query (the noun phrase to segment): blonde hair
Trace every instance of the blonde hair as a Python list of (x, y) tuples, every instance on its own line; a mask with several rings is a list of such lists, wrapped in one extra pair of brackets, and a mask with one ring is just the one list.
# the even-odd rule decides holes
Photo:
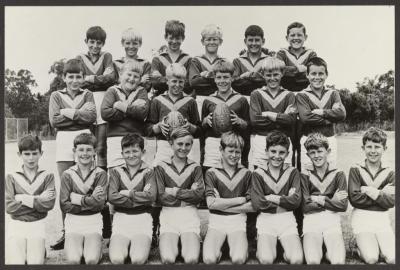
[(133, 28), (128, 28), (122, 33), (121, 42), (128, 41), (138, 41), (140, 44), (141, 46), (142, 42), (142, 35)]
[(131, 60), (127, 60), (122, 66), (120, 72), (120, 74), (123, 74), (126, 70), (131, 71), (139, 73), (141, 76), (143, 72), (143, 68), (142, 65), (138, 62)]
[(220, 144), (223, 150), (224, 149), (227, 147), (231, 147), (240, 148), (242, 151), (244, 146), (244, 141), (242, 137), (238, 134), (232, 131), (222, 133), (221, 138)]
[(205, 27), (201, 32), (202, 40), (204, 39), (206, 35), (213, 36), (215, 36), (222, 40), (222, 32), (221, 28), (213, 24), (210, 24), (206, 26)]
[(283, 74), (285, 67), (285, 63), (281, 60), (275, 57), (267, 57), (263, 62), (261, 66), (257, 71), (263, 74), (265, 72), (269, 72), (277, 70), (281, 71)]
[(174, 77), (182, 78), (186, 78), (186, 72), (187, 74), (186, 68), (182, 65), (178, 63), (174, 63), (168, 66), (167, 65), (166, 72), (166, 76), (167, 78)]

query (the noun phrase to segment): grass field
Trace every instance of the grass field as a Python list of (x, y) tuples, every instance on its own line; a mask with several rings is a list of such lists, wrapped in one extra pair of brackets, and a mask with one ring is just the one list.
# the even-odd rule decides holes
[[(338, 137), (338, 167), (347, 174), (351, 165), (364, 159), (361, 149), (361, 134), (352, 133), (350, 134), (343, 134)], [(58, 200), (54, 209), (50, 211), (47, 219), (46, 228), (48, 238), (46, 239), (47, 255), (46, 264), (65, 264), (66, 262), (62, 251), (54, 251), (49, 248), (49, 245), (55, 242), (60, 235), (62, 225), (61, 220), (61, 215)], [(349, 214), (351, 211), (351, 205), (346, 212), (342, 214), (342, 226), (347, 250), (346, 263), (353, 264), (360, 264), (362, 263), (355, 254), (354, 246), (355, 242), (350, 229), (349, 220)], [(43, 146), (44, 154), (40, 162), (41, 166), (52, 172), (57, 176), (57, 171), (55, 161), (55, 141), (44, 141)], [(17, 156), (17, 147), (16, 143), (7, 143), (5, 146), (5, 171), (13, 171), (21, 165), (19, 158)], [(395, 137), (393, 132), (388, 135), (388, 149), (384, 155), (383, 162), (395, 168)], [(201, 234), (203, 239), (207, 229), (208, 215), (208, 210), (200, 210), (199, 214), (201, 218)], [(160, 264), (159, 254), (157, 249), (153, 249), (150, 254), (148, 264)], [(106, 246), (108, 240), (103, 241), (103, 257), (100, 264), (110, 264), (108, 253), (108, 249)], [(258, 264), (256, 259), (254, 246), (250, 246), (248, 264)], [(147, 160), (154, 150), (154, 141), (147, 142)], [(224, 255), (221, 264), (229, 264), (229, 260)], [(392, 225), (394, 229), (394, 211), (391, 211)], [(59, 191), (59, 180), (56, 176), (56, 187)], [(7, 215), (6, 217), (6, 231), (7, 229)]]

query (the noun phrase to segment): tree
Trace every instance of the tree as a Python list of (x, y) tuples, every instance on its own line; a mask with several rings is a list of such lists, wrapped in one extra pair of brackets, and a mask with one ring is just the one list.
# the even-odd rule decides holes
[(5, 102), (9, 107), (14, 117), (23, 118), (29, 118), (33, 110), (34, 105), (35, 101), (34, 97), (31, 92), (31, 88), (37, 86), (36, 82), (33, 77), (30, 71), (22, 69), (16, 72), (6, 69), (5, 74)]

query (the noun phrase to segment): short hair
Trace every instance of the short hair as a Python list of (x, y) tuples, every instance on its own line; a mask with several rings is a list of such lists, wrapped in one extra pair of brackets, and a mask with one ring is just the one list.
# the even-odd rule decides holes
[(95, 40), (100, 40), (101, 42), (105, 43), (106, 37), (106, 33), (103, 28), (102, 28), (99, 26), (93, 26), (88, 29), (86, 33), (86, 40), (92, 39)]
[(270, 147), (278, 145), (282, 146), (289, 150), (290, 143), (289, 139), (286, 134), (282, 132), (277, 130), (273, 130), (267, 135), (266, 140), (266, 149), (267, 151)]
[(137, 133), (127, 133), (121, 140), (121, 148), (122, 150), (125, 148), (132, 146), (137, 146), (142, 150), (144, 150), (144, 138)]
[(234, 74), (235, 68), (233, 64), (229, 61), (223, 59), (219, 59), (212, 67), (212, 71), (214, 74), (214, 76), (217, 72), (224, 73), (229, 73), (232, 75)]
[(30, 150), (31, 151), (40, 150), (38, 151), (42, 152), (42, 143), (38, 136), (31, 135), (29, 134), (19, 139), (18, 144), (19, 153), (21, 153), (24, 151)]
[(310, 67), (313, 65), (318, 66), (323, 66), (325, 69), (327, 75), (328, 73), (327, 64), (325, 60), (319, 57), (314, 57), (310, 59), (306, 65), (307, 69), (307, 73), (308, 75), (310, 71)]
[(95, 149), (97, 144), (97, 140), (96, 138), (93, 134), (89, 133), (82, 133), (78, 135), (74, 138), (73, 145), (75, 149), (78, 145), (84, 144), (85, 145), (92, 145)]
[(188, 130), (188, 129), (182, 127), (178, 127), (178, 128), (173, 129), (170, 135), (170, 141), (172, 142), (179, 138), (187, 136), (191, 136), (193, 140), (193, 136)]
[(261, 66), (260, 67), (257, 71), (263, 74), (265, 72), (269, 72), (277, 70), (281, 71), (283, 73), (285, 69), (285, 63), (281, 60), (275, 57), (268, 57), (264, 59)]
[(133, 28), (128, 28), (122, 32), (121, 42), (128, 41), (138, 41), (141, 45), (142, 43), (142, 35)]
[(178, 63), (174, 63), (168, 66), (167, 67), (165, 73), (166, 71), (166, 77), (171, 77), (186, 78), (186, 76), (187, 72), (185, 67), (182, 64)]
[(139, 62), (131, 60), (127, 60), (122, 66), (120, 70), (120, 74), (127, 70), (129, 71), (138, 72), (141, 76), (143, 72), (143, 68), (142, 66)]
[(185, 24), (177, 20), (170, 20), (166, 22), (165, 29), (165, 39), (169, 34), (173, 37), (180, 37), (185, 38)]
[(364, 134), (362, 140), (363, 145), (365, 145), (367, 141), (371, 141), (375, 143), (381, 143), (384, 147), (386, 146), (387, 138), (387, 134), (382, 130), (378, 128), (374, 127), (370, 127)]
[(220, 146), (221, 144), (222, 149), (224, 149), (227, 147), (231, 147), (240, 148), (242, 151), (244, 146), (244, 141), (242, 137), (238, 134), (232, 131), (229, 131), (222, 134), (221, 137)]
[(310, 150), (315, 150), (321, 147), (324, 147), (325, 149), (329, 149), (329, 143), (327, 139), (323, 134), (317, 132), (315, 133), (311, 133), (307, 138), (304, 144), (304, 146), (307, 151)]
[(67, 73), (81, 73), (81, 71), (84, 76), (85, 74), (85, 70), (82, 63), (79, 59), (69, 59), (64, 65), (63, 69), (63, 73), (64, 77)]
[(245, 31), (245, 38), (247, 38), (249, 36), (262, 36), (260, 37), (264, 38), (264, 32), (262, 28), (260, 26), (256, 25), (251, 25), (247, 27)]
[(215, 36), (222, 40), (222, 36), (223, 34), (221, 28), (213, 24), (210, 24), (206, 26), (205, 27), (201, 32), (202, 40), (208, 35), (211, 36)]
[(304, 35), (306, 35), (306, 29), (304, 25), (302, 23), (298, 22), (294, 22), (290, 24), (287, 28), (287, 35), (289, 35), (290, 30), (294, 28), (302, 28), (303, 30)]

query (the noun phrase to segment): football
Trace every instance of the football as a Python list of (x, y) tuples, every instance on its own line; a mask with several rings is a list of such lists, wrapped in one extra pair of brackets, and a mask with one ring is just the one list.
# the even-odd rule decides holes
[(169, 126), (169, 134), (176, 128), (183, 126), (186, 122), (183, 116), (180, 112), (176, 111), (172, 111), (165, 117), (164, 118), (164, 123), (168, 124)]
[(219, 103), (221, 104), (217, 104), (213, 112), (213, 121), (212, 126), (214, 131), (219, 135), (220, 135), (225, 132), (230, 131), (232, 130), (232, 126), (230, 116), (230, 110), (228, 106), (224, 103)]

